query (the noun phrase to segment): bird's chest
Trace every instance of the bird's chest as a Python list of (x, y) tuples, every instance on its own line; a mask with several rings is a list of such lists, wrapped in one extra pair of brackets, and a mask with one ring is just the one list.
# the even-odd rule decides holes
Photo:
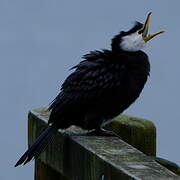
[(110, 83), (112, 88), (109, 89), (109, 96), (112, 101), (118, 101), (123, 102), (121, 101), (126, 101), (129, 103), (137, 98), (141, 92), (147, 79), (148, 74), (147, 73), (145, 69), (140, 66), (136, 65), (138, 64), (125, 65), (127, 64), (123, 65), (120, 68), (113, 71), (111, 81)]

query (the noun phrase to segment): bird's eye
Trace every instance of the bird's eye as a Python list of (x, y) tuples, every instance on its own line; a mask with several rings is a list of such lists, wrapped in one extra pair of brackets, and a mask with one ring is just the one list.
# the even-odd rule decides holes
[(138, 30), (138, 34), (142, 34), (143, 33), (143, 29), (142, 28), (139, 32)]

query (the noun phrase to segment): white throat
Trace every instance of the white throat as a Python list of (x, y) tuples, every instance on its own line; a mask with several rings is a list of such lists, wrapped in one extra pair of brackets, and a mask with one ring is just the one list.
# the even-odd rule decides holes
[(137, 33), (139, 32), (135, 32), (135, 33), (122, 37), (122, 40), (120, 44), (122, 50), (123, 49), (125, 51), (129, 51), (134, 52), (139, 50), (145, 47), (146, 42), (143, 40), (142, 35), (142, 34)]

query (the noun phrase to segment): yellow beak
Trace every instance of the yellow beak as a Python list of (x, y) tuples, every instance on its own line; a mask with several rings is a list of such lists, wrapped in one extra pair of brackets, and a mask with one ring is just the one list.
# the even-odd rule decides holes
[(142, 30), (142, 36), (144, 41), (147, 42), (153, 38), (154, 37), (160, 34), (166, 32), (164, 31), (157, 32), (153, 34), (147, 36), (150, 22), (150, 18), (152, 13), (150, 12), (147, 17), (146, 21)]

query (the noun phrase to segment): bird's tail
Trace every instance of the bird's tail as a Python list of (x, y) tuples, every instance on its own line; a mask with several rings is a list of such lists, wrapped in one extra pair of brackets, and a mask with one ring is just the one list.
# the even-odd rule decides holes
[(51, 126), (47, 128), (37, 139), (29, 148), (22, 156), (17, 162), (15, 165), (16, 168), (17, 166), (22, 164), (24, 165), (28, 162), (33, 158), (35, 159), (39, 156), (42, 151), (44, 151), (48, 144), (51, 142), (54, 135), (57, 131), (57, 129), (55, 127)]

